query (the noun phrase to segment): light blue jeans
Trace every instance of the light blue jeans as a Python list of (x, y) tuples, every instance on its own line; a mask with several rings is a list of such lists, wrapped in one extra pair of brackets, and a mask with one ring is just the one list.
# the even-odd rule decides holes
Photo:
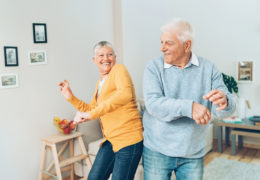
[(155, 151), (153, 151), (148, 148), (144, 146), (143, 150), (143, 154), (144, 176), (144, 180), (170, 180), (171, 178), (172, 171), (174, 171), (176, 176), (177, 180), (202, 180), (203, 178), (203, 173), (204, 157), (200, 158), (185, 158), (171, 157), (167, 156)]

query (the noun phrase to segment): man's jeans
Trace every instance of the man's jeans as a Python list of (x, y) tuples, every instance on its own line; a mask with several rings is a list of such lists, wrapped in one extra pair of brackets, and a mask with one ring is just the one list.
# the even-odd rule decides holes
[(144, 146), (143, 153), (144, 176), (144, 180), (170, 180), (172, 172), (173, 171), (175, 172), (177, 179), (178, 180), (202, 180), (203, 178), (203, 170), (204, 158), (186, 158), (170, 157), (162, 154), (158, 152), (153, 151), (148, 148)]
[(113, 152), (111, 143), (109, 141), (105, 141), (100, 148), (88, 177), (88, 180), (107, 180), (112, 172), (112, 180), (133, 180), (135, 173), (141, 157), (143, 149), (143, 141), (140, 142), (136, 144), (128, 146), (119, 150), (119, 151), (115, 153)]

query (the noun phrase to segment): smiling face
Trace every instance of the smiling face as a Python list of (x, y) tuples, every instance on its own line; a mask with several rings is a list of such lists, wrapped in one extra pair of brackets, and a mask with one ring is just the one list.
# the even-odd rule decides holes
[(160, 49), (164, 55), (164, 61), (168, 64), (170, 64), (181, 67), (184, 65), (184, 66), (188, 63), (190, 55), (190, 49), (191, 43), (190, 41), (182, 42), (177, 38), (177, 31), (168, 32), (166, 31), (167, 32), (162, 32), (161, 39), (161, 49)]
[(96, 50), (95, 57), (92, 58), (94, 62), (97, 66), (98, 67), (101, 78), (102, 78), (109, 73), (114, 65), (115, 65), (116, 61), (116, 57), (114, 52), (113, 49), (107, 46), (102, 46), (104, 47), (101, 47)]

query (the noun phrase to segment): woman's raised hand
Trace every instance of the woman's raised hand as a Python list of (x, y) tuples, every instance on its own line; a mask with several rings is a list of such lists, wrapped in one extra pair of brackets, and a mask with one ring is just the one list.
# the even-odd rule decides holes
[(65, 99), (67, 99), (67, 100), (72, 98), (73, 95), (69, 85), (69, 82), (66, 80), (63, 81), (59, 83), (60, 89), (61, 92)]

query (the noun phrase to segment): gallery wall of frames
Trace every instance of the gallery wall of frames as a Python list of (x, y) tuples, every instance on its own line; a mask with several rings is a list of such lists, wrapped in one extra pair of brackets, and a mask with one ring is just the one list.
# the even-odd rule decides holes
[[(18, 47), (14, 45), (15, 46), (5, 46), (3, 47), (4, 53), (3, 52), (4, 58), (4, 63), (6, 68), (18, 67), (19, 66)], [(33, 33), (32, 38), (33, 36), (33, 41), (35, 44), (42, 43), (47, 43), (47, 27), (45, 23), (32, 23)], [(46, 50), (39, 50), (35, 51), (28, 51), (28, 65), (32, 65), (32, 66), (36, 65), (40, 65), (47, 64), (47, 57)], [(19, 85), (18, 73), (9, 73), (7, 74), (0, 74), (0, 88), (9, 88), (18, 87)]]

